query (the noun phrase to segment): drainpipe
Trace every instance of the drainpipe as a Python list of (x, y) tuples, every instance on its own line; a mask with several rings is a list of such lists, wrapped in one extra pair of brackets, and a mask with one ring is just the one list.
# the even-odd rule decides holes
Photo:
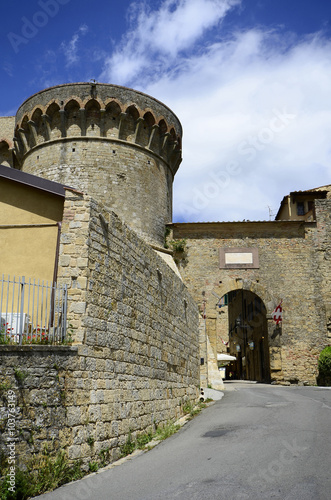
[(57, 222), (58, 231), (57, 234), (57, 241), (55, 257), (54, 269), (53, 278), (53, 286), (55, 286), (57, 282), (58, 266), (59, 257), (60, 241), (61, 232), (62, 222)]
[(57, 282), (58, 267), (59, 257), (60, 241), (62, 222), (57, 222), (58, 231), (57, 232), (57, 240), (55, 256), (54, 268), (53, 277), (53, 281), (51, 299), (50, 321), (50, 326), (53, 327), (54, 319), (54, 298), (55, 290)]

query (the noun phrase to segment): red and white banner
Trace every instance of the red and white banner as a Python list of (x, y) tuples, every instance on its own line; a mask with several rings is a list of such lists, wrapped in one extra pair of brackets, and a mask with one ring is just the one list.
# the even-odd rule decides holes
[(273, 320), (275, 321), (277, 325), (282, 321), (282, 314), (283, 310), (282, 309), (282, 300), (277, 307), (276, 307), (272, 313)]

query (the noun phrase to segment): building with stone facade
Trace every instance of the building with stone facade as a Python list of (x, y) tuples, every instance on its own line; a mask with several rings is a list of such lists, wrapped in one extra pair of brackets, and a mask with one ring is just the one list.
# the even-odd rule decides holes
[[(31, 274), (66, 286), (68, 290), (68, 322), (73, 342), (69, 345), (0, 345), (2, 381), (17, 386), (24, 399), (19, 446), (23, 456), (30, 457), (41, 444), (67, 451), (70, 460), (81, 459), (85, 465), (105, 452), (114, 461), (127, 437), (152, 428), (178, 416), (185, 399), (196, 400), (200, 387), (223, 388), (224, 371), (219, 370), (224, 355), (233, 355), (236, 359), (226, 367), (225, 376), (284, 384), (316, 384), (317, 359), (321, 350), (330, 343), (331, 329), (330, 253), (331, 205), (330, 186), (291, 194), (283, 199), (275, 221), (249, 222), (172, 223), (172, 184), (181, 160), (182, 129), (179, 120), (169, 108), (150, 96), (119, 86), (95, 83), (64, 84), (38, 92), (21, 105), (15, 117), (0, 118), (0, 171), (1, 247), (0, 274)], [(280, 303), (283, 310), (282, 322), (275, 323), (272, 313)], [(26, 371), (23, 385), (15, 376), (23, 365)], [(165, 227), (170, 231), (169, 244), (165, 244)], [(3, 418), (1, 424), (5, 433), (7, 423)]]
[[(321, 349), (330, 344), (331, 330), (331, 271), (330, 260), (331, 238), (331, 185), (285, 196), (275, 221), (245, 222), (175, 223), (171, 225), (173, 239), (185, 240), (185, 250), (177, 256), (180, 272), (200, 309), (200, 336), (201, 384), (223, 388), (218, 359), (223, 354), (235, 355), (236, 361), (227, 366), (227, 377), (242, 378), (281, 384), (316, 384), (317, 362)], [(277, 324), (273, 318), (273, 312), (281, 304), (283, 320)]]

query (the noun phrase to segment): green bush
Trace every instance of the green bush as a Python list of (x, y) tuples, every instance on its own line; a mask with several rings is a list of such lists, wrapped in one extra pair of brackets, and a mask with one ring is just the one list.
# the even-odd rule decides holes
[(331, 346), (328, 346), (321, 352), (318, 363), (319, 374), (317, 380), (318, 385), (323, 386), (331, 386)]
[(170, 243), (174, 252), (176, 252), (180, 253), (185, 251), (186, 241), (186, 239), (181, 239), (179, 240), (171, 240)]
[(1, 500), (24, 500), (41, 494), (46, 492), (51, 491), (65, 483), (82, 478), (84, 475), (80, 468), (81, 464), (69, 465), (64, 452), (62, 451), (55, 457), (49, 457), (47, 450), (44, 450), (44, 454), (41, 458), (33, 460), (28, 464), (28, 468), (24, 471), (18, 468), (15, 471), (15, 491), (11, 493), (10, 488), (8, 472), (9, 473), (8, 463), (6, 463), (6, 457), (2, 456), (0, 462), (1, 468), (0, 489), (0, 496)]
[(130, 430), (126, 441), (123, 445), (120, 446), (121, 457), (124, 457), (132, 453), (136, 448), (136, 443), (132, 439), (131, 431)]

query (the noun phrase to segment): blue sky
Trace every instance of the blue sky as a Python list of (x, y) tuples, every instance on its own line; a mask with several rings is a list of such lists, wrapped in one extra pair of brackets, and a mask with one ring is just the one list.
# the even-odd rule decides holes
[(98, 81), (128, 86), (145, 92), (164, 102), (177, 114), (184, 128), (183, 149), (183, 162), (176, 176), (174, 188), (174, 221), (260, 220), (269, 219), (269, 209), (276, 211), (283, 196), (293, 190), (307, 189), (331, 183), (331, 3), (327, 0), (146, 0), (142, 2), (94, 0), (18, 0), (3, 4), (1, 20), (0, 84), (1, 88), (0, 115), (13, 115), (24, 100), (37, 91), (56, 84), (94, 79)]

